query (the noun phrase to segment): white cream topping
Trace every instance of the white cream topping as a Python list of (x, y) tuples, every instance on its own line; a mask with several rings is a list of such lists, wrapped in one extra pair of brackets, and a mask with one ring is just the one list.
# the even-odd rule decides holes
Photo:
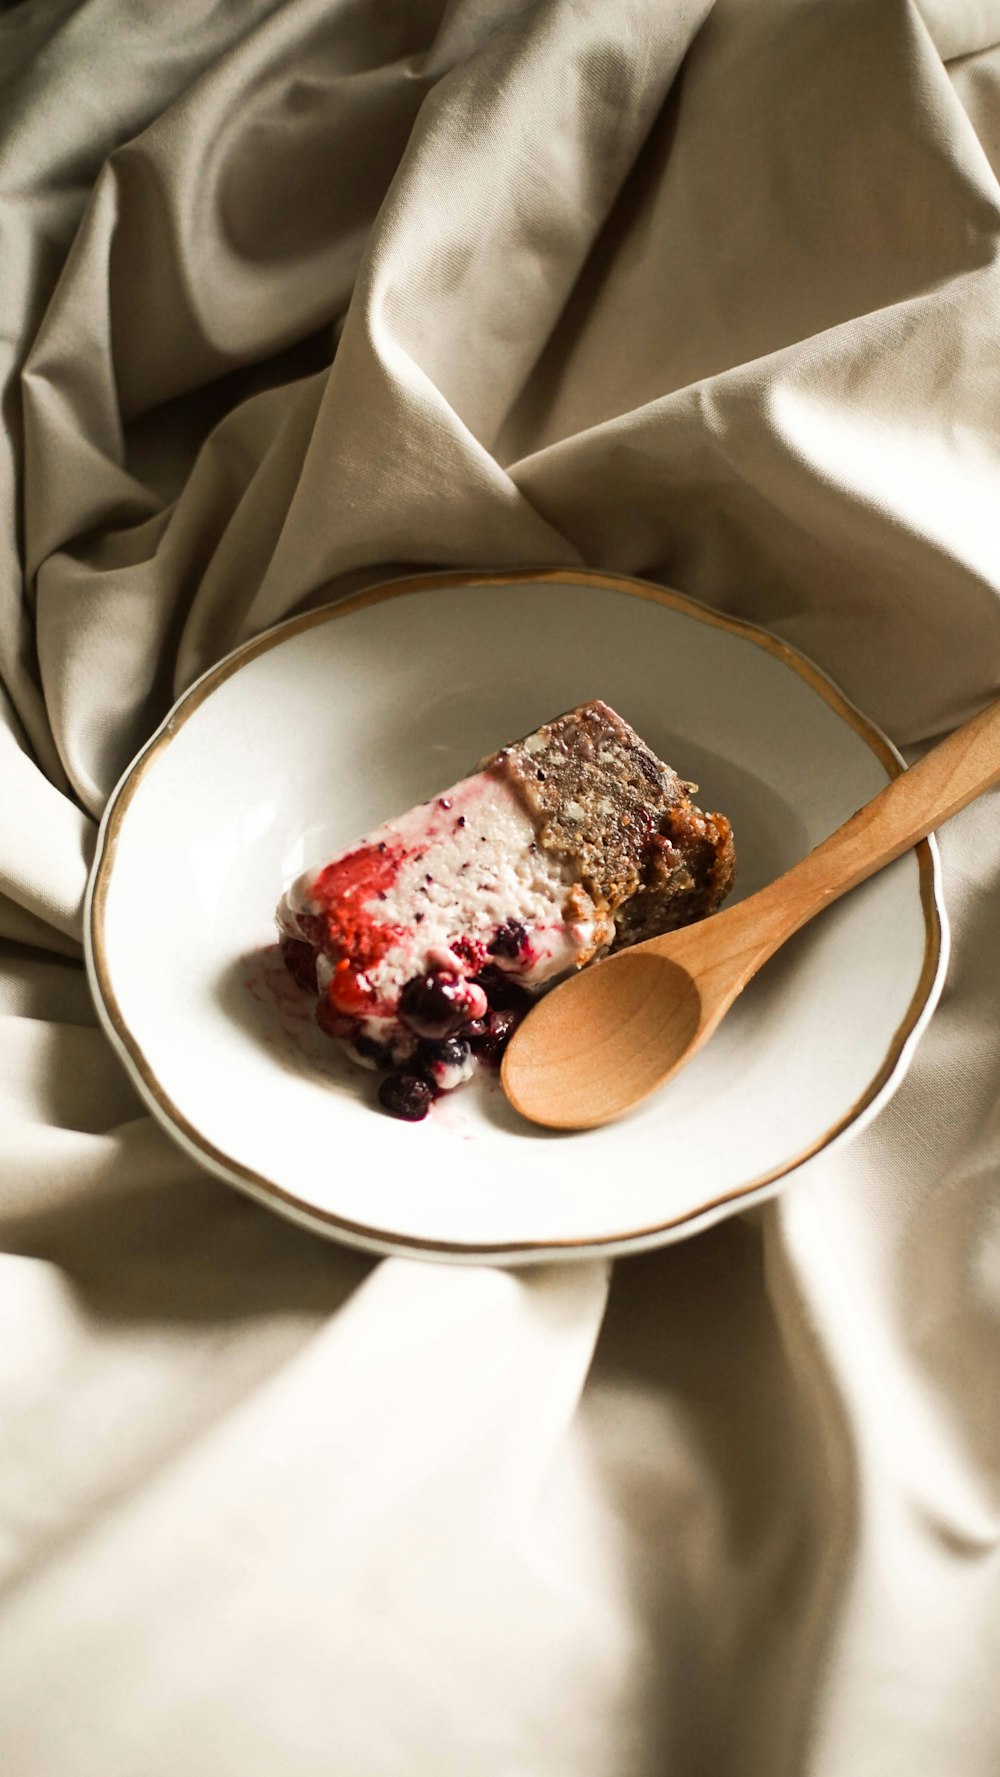
[[(408, 853), (383, 897), (366, 902), (366, 911), (381, 923), (401, 928), (404, 934), (367, 974), (383, 1003), (394, 1009), (400, 990), (412, 976), (437, 968), (467, 975), (470, 966), (452, 947), (463, 938), (488, 946), (499, 927), (516, 921), (527, 935), (526, 953), (513, 958), (491, 954), (490, 961), (534, 988), (589, 960), (613, 941), (613, 921), (567, 916), (567, 895), (575, 880), (569, 868), (536, 845), (534, 824), (509, 782), (489, 772), (478, 772), (431, 800), (380, 826), (348, 849), (384, 845)], [(278, 908), (278, 925), (287, 935), (300, 935), (296, 915), (319, 911), (311, 890), (327, 860), (300, 875), (288, 888)], [(358, 1021), (365, 1033), (395, 1048), (412, 1048), (412, 1039), (392, 1017), (367, 1016)], [(322, 954), (316, 961), (320, 992), (328, 986), (333, 966)]]
[[(476, 773), (440, 796), (377, 828), (349, 850), (384, 843), (410, 852), (383, 898), (370, 900), (366, 909), (381, 922), (405, 928), (407, 934), (380, 961), (369, 977), (391, 1003), (406, 980), (425, 969), (450, 968), (461, 974), (467, 967), (451, 948), (462, 937), (489, 944), (497, 927), (513, 920), (524, 927), (528, 937), (527, 959), (493, 958), (497, 966), (511, 970), (528, 985), (537, 985), (585, 960), (613, 939), (612, 922), (566, 918), (566, 898), (574, 878), (565, 865), (536, 846), (534, 824), (510, 784), (491, 773)], [(297, 913), (317, 910), (310, 891), (319, 871), (315, 866), (291, 883), (278, 909), (278, 922), (285, 932), (297, 933)], [(327, 986), (331, 965), (319, 958), (320, 988)]]
[[(514, 920), (526, 928), (531, 966), (516, 971), (529, 982), (539, 982), (573, 964), (581, 947), (563, 916), (570, 879), (561, 864), (536, 847), (534, 825), (508, 782), (490, 774), (477, 774), (448, 793), (451, 809), (443, 812), (437, 803), (428, 804), (431, 820), (426, 853), (404, 863), (379, 912), (392, 923), (412, 924), (416, 913), (424, 914), (411, 943), (389, 953), (378, 973), (402, 971), (401, 980), (412, 971), (415, 958), (420, 966), (441, 967), (455, 940), (465, 937), (488, 944), (498, 926)], [(518, 967), (514, 959), (496, 959), (502, 965)]]

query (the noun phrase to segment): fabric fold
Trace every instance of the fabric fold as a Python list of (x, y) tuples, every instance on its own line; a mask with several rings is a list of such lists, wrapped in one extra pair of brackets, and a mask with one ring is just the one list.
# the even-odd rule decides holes
[[(392, 1771), (463, 1777), (993, 1777), (997, 1767), (1000, 1255), (996, 1070), (1000, 968), (997, 792), (947, 826), (941, 841), (954, 950), (948, 984), (905, 1083), (865, 1133), (801, 1168), (774, 1201), (671, 1248), (620, 1262), (514, 1271), (375, 1260), (318, 1239), (205, 1174), (148, 1118), (96, 1021), (79, 961), (83, 899), (99, 819), (117, 779), (184, 689), (233, 647), (283, 617), (415, 568), (586, 566), (645, 576), (772, 629), (817, 661), (897, 743), (922, 747), (1000, 692), (996, 314), (1000, 282), (1000, 9), (994, 0), (679, 0), (222, 1), (34, 0), (0, 11), (0, 1764), (22, 1777), (384, 1777)], [(497, 636), (497, 671), (518, 671), (507, 637)]]

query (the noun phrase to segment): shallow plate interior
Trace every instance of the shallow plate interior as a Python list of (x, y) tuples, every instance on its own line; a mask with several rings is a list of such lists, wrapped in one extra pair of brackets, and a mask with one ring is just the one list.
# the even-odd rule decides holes
[(527, 1258), (654, 1245), (743, 1204), (872, 1110), (899, 1074), (935, 995), (944, 962), (933, 845), (911, 852), (799, 934), (746, 991), (712, 1042), (668, 1089), (617, 1125), (572, 1136), (545, 1133), (517, 1119), (492, 1078), (463, 1089), (414, 1127), (374, 1110), (373, 1080), (335, 1054), (274, 962), (272, 912), (286, 882), (306, 865), (466, 773), (482, 755), (589, 697), (608, 700), (673, 767), (701, 785), (700, 804), (728, 813), (736, 831), (740, 898), (779, 874), (881, 788), (895, 769), (891, 750), (812, 667), (771, 639), (643, 586), (569, 574), (462, 580), (446, 576), (287, 623), (216, 669), (192, 689), (123, 781), (105, 821), (88, 918), (88, 963), (103, 1019), (152, 1106), (174, 1135), (224, 1176), (327, 1233), (389, 1250)]

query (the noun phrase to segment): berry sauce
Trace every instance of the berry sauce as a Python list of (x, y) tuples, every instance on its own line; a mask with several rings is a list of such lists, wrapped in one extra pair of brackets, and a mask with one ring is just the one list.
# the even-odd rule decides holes
[[(317, 1021), (326, 1034), (352, 1044), (358, 1057), (383, 1074), (377, 1089), (379, 1103), (390, 1115), (409, 1122), (424, 1120), (433, 1101), (469, 1075), (472, 1059), (489, 1068), (497, 1069), (511, 1035), (537, 996), (516, 978), (535, 959), (528, 933), (521, 923), (512, 919), (497, 927), (491, 940), (458, 937), (451, 946), (452, 965), (444, 957), (405, 984), (397, 1004), (382, 1001), (370, 976), (389, 951), (414, 935), (407, 926), (378, 919), (377, 908), (405, 864), (421, 857), (424, 849), (382, 842), (359, 847), (322, 869), (309, 888), (313, 911), (296, 914), (300, 938), (286, 938), (281, 945), (286, 966), (300, 988), (317, 994), (316, 962), (322, 954), (332, 965), (332, 973), (315, 1009)], [(392, 1046), (366, 1034), (365, 1019), (388, 1019), (409, 1034), (410, 1052), (394, 1061)]]
[(404, 863), (422, 853), (383, 842), (355, 849), (322, 869), (312, 886), (310, 897), (319, 910), (317, 918), (322, 934), (319, 947), (335, 964), (326, 994), (333, 1011), (347, 1017), (361, 1017), (382, 1010), (368, 974), (392, 948), (411, 935), (408, 927), (381, 921), (368, 907), (390, 888)]

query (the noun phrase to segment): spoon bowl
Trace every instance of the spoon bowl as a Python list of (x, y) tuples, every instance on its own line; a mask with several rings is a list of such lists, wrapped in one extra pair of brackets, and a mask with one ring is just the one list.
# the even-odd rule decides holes
[[(524, 1079), (529, 1079), (529, 1106), (544, 1094), (547, 1127), (567, 1129), (597, 1128), (668, 1079), (693, 1051), (706, 1015), (698, 984), (679, 959), (641, 947), (613, 956), (574, 979), (572, 1000), (556, 992), (541, 1000), (517, 1036), (516, 1067), (505, 1058), (503, 1076), (505, 1088), (516, 1109), (522, 1110), (518, 1092)], [(581, 1104), (578, 1082), (582, 1072), (586, 1079), (586, 1104)]]
[(1000, 780), (1000, 700), (988, 706), (891, 783), (789, 871), (745, 901), (710, 918), (621, 952), (563, 983), (533, 1009), (508, 1046), (500, 1074), (513, 1108), (537, 1124), (561, 1130), (593, 1128), (615, 1119), (671, 1079), (709, 1037), (744, 986), (786, 939), (838, 898), (899, 857), (935, 828)]

